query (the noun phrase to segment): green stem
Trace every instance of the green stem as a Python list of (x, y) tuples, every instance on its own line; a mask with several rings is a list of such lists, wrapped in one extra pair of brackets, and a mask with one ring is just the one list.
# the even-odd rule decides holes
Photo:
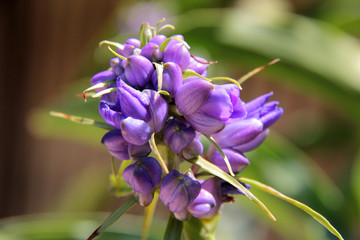
[(166, 229), (164, 236), (164, 240), (182, 240), (183, 222), (176, 219), (172, 212), (169, 217), (168, 223)]
[(169, 172), (169, 171), (166, 164), (161, 155), (157, 147), (155, 140), (155, 132), (151, 137), (149, 141), (150, 146), (152, 151), (155, 155), (157, 158), (157, 159), (165, 172), (167, 175)]
[(159, 196), (160, 195), (156, 192), (155, 191), (153, 200), (151, 204), (145, 208), (145, 216), (143, 224), (142, 240), (146, 240), (148, 238), (149, 232), (150, 227), (152, 222), (156, 207), (158, 200)]

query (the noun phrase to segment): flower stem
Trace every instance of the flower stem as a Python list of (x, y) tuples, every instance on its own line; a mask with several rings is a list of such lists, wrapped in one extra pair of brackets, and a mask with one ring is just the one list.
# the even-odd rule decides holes
[(167, 175), (169, 172), (169, 171), (166, 164), (161, 155), (156, 145), (155, 138), (155, 132), (151, 137), (149, 141), (150, 146), (152, 151), (155, 155), (157, 158), (157, 159), (165, 172)]
[(142, 240), (146, 240), (148, 238), (150, 226), (151, 226), (152, 221), (156, 207), (159, 196), (160, 195), (156, 192), (155, 191), (153, 200), (151, 204), (145, 208), (145, 216), (143, 224)]

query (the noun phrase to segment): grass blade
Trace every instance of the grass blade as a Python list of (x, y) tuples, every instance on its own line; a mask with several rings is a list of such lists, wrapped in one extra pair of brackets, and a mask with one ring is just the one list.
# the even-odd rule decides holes
[(260, 200), (255, 196), (247, 189), (237, 180), (210, 162), (200, 156), (197, 159), (187, 160), (201, 168), (218, 177), (224, 180), (243, 192), (248, 198), (252, 200), (263, 209), (264, 209), (273, 221), (276, 221), (276, 218), (274, 216)]
[(240, 181), (250, 184), (270, 194), (288, 202), (306, 212), (307, 213), (326, 228), (339, 239), (343, 240), (342, 236), (340, 234), (330, 223), (326, 218), (306, 205), (283, 194), (271, 187), (259, 182), (258, 181), (246, 178), (239, 178)]

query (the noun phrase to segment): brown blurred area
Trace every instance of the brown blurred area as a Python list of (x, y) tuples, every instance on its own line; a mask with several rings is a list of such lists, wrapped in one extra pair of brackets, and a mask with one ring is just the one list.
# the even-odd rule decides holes
[[(103, 30), (102, 26), (113, 17), (118, 5), (122, 3), (118, 0), (96, 1), (78, 0), (74, 1), (54, 0), (6, 0), (0, 2), (0, 72), (1, 106), (0, 123), (1, 127), (0, 144), (0, 218), (3, 217), (33, 212), (44, 207), (42, 200), (51, 198), (56, 189), (49, 189), (45, 191), (28, 187), (35, 185), (28, 181), (31, 174), (37, 183), (39, 188), (50, 188), (39, 173), (51, 175), (54, 182), (52, 186), (60, 185), (65, 177), (58, 170), (58, 164), (51, 166), (52, 159), (46, 159), (51, 154), (60, 155), (53, 158), (61, 161), (62, 168), (72, 171), (81, 168), (81, 163), (75, 160), (81, 158), (86, 159), (86, 154), (94, 154), (90, 150), (79, 147), (79, 152), (68, 153), (66, 143), (60, 142), (51, 143), (33, 138), (26, 129), (26, 124), (25, 120), (29, 113), (29, 110), (53, 98), (68, 83), (74, 80), (83, 56), (89, 46), (96, 46), (98, 40), (97, 35)], [(51, 147), (55, 145), (62, 146), (55, 150)], [(49, 196), (38, 196), (47, 192)], [(41, 168), (49, 172), (44, 173)], [(32, 173), (27, 169), (33, 169)]]

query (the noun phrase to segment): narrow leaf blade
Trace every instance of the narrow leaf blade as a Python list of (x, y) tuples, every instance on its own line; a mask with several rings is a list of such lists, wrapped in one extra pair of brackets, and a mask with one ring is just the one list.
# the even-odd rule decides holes
[(91, 234), (87, 240), (92, 240), (104, 231), (110, 226), (124, 214), (133, 207), (136, 202), (135, 198), (134, 197), (130, 197), (117, 209), (109, 215), (109, 217), (104, 221), (102, 225), (101, 225)]
[(260, 200), (255, 196), (239, 182), (239, 181), (232, 177), (228, 174), (223, 171), (218, 167), (200, 156), (197, 159), (187, 160), (201, 168), (218, 177), (224, 180), (243, 192), (248, 198), (252, 200), (264, 210), (270, 217), (273, 221), (276, 221), (276, 218), (274, 216)]
[(257, 181), (252, 179), (244, 178), (239, 178), (239, 180), (243, 181), (243, 182), (251, 184), (251, 185), (256, 187), (263, 191), (264, 191), (274, 196), (286, 201), (295, 206), (299, 208), (307, 213), (326, 228), (339, 239), (343, 240), (342, 236), (341, 235), (330, 223), (326, 218), (306, 205), (281, 193), (273, 188)]
[(171, 213), (169, 217), (168, 223), (166, 229), (164, 237), (164, 240), (182, 240), (183, 221), (181, 221), (175, 218), (173, 214)]
[(78, 116), (71, 115), (59, 112), (51, 111), (48, 113), (52, 116), (61, 118), (69, 120), (73, 122), (81, 124), (94, 126), (108, 130), (110, 130), (114, 128), (104, 122), (100, 122), (89, 118), (86, 118)]

